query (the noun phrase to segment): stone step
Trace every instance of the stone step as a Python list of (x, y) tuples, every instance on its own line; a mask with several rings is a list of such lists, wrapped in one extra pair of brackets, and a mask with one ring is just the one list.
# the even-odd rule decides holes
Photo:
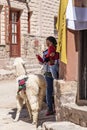
[[(11, 69), (0, 69), (0, 80), (5, 80), (14, 79), (16, 77), (15, 74), (15, 69), (9, 68)], [(26, 70), (28, 74), (33, 73), (33, 74), (36, 73), (40, 74), (41, 72), (41, 68), (37, 68), (31, 67), (33, 68), (27, 68)]]
[[(79, 125), (83, 127), (87, 127), (87, 106), (78, 106), (76, 103), (77, 89), (78, 83), (75, 81), (66, 81), (66, 82), (62, 80), (55, 80), (54, 83), (54, 96), (55, 100), (56, 114), (56, 120), (59, 121), (69, 121)], [(86, 102), (85, 100), (82, 102)]]
[(87, 127), (87, 106), (78, 106), (77, 104), (73, 103), (68, 103), (65, 105), (63, 105), (62, 110), (62, 115), (65, 120), (70, 121), (83, 127)]
[(35, 64), (27, 64), (29, 63), (25, 64), (26, 69), (31, 68), (41, 68), (42, 66), (43, 65), (37, 64), (33, 63)]
[[(0, 59), (0, 69), (9, 69), (9, 70), (13, 69), (14, 58), (10, 58), (12, 59)], [(24, 60), (26, 65), (32, 65), (34, 64), (37, 65), (35, 64), (39, 65), (38, 60), (34, 57), (30, 57), (32, 58), (24, 59), (23, 57), (23, 61)]]
[(42, 128), (43, 129), (37, 129), (40, 130), (87, 130), (87, 128), (82, 127), (73, 123), (67, 121), (64, 121), (60, 122), (47, 122), (43, 123)]
[(38, 61), (35, 57), (32, 57), (27, 59), (22, 59), (24, 60), (26, 64), (33, 64), (34, 62), (34, 64), (39, 62)]
[(38, 73), (40, 74), (41, 73), (41, 69), (39, 68), (31, 68), (26, 70), (28, 74), (31, 73), (35, 74)]
[[(35, 70), (40, 69), (41, 69), (42, 65), (38, 64), (25, 64), (25, 65), (26, 70), (30, 71), (28, 70), (32, 71), (33, 69), (37, 69)], [(8, 65), (4, 68), (7, 70), (12, 70), (10, 71), (14, 70), (14, 67), (12, 65)]]
[(15, 78), (15, 74), (14, 70), (10, 70), (0, 69), (0, 80), (5, 80), (14, 79)]
[[(5, 60), (7, 59), (3, 60), (4, 59), (0, 60), (1, 62), (1, 63), (0, 66), (1, 64), (0, 69), (0, 80), (14, 79), (15, 77), (15, 69), (13, 65), (14, 61), (14, 58), (10, 59), (9, 61), (9, 59)], [(22, 59), (25, 61), (25, 67), (28, 74), (31, 73), (41, 73), (41, 65), (40, 65), (35, 57), (31, 57), (31, 58), (26, 59)]]

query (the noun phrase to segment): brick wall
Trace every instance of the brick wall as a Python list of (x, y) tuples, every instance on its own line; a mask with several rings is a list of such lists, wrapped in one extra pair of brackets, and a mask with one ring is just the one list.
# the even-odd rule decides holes
[(78, 84), (76, 81), (66, 81), (66, 82), (63, 80), (55, 80), (54, 83), (54, 96), (55, 100), (56, 116), (56, 121), (69, 121), (82, 126), (85, 127), (87, 127), (87, 106), (78, 106), (76, 103), (77, 90)]

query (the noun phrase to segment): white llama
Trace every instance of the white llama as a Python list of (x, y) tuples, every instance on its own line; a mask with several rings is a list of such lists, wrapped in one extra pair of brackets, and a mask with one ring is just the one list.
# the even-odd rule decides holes
[[(44, 76), (43, 76), (40, 74), (32, 74), (26, 75), (25, 66), (24, 68), (24, 63), (23, 59), (19, 57), (20, 58), (16, 58), (14, 62), (14, 64), (16, 71), (17, 80), (18, 86), (18, 90), (16, 98), (17, 100), (17, 111), (15, 120), (16, 122), (19, 118), (20, 112), (22, 108), (23, 104), (23, 102), (25, 102), (29, 113), (31, 119), (32, 117), (33, 121), (32, 123), (36, 125), (37, 128), (38, 122), (38, 115), (42, 105), (43, 99), (45, 94), (46, 86), (46, 82)], [(22, 86), (20, 89), (19, 87), (19, 83), (20, 85), (19, 81), (21, 81), (22, 85), (23, 83), (24, 85), (23, 89)], [(26, 81), (25, 81), (26, 79), (28, 80)], [(24, 81), (26, 82), (24, 83), (24, 82)]]

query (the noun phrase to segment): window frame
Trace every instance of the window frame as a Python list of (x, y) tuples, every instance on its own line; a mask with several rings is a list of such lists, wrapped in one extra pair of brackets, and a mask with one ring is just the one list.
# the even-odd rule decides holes
[(31, 30), (30, 29), (30, 22), (31, 16), (33, 12), (31, 11), (29, 11), (28, 14), (28, 32), (29, 34)]
[(58, 32), (56, 26), (57, 20), (57, 16), (54, 16), (54, 34), (56, 38), (58, 36)]

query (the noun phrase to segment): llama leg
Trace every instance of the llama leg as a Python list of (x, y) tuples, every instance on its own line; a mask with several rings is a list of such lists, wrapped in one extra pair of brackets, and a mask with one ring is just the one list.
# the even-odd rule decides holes
[(16, 116), (14, 121), (18, 121), (22, 107), (23, 107), (23, 99), (19, 96), (21, 95), (17, 95), (16, 99), (17, 97), (17, 111)]
[[(35, 124), (37, 128), (37, 123), (38, 125), (37, 121), (38, 123), (38, 117), (39, 103), (38, 98), (39, 88), (37, 83), (33, 81), (31, 82), (30, 83), (35, 84), (33, 86), (28, 89), (28, 87), (27, 87), (26, 91), (28, 98), (31, 108), (32, 113), (33, 123), (31, 124)], [(32, 84), (28, 84), (30, 85)]]
[(32, 124), (37, 126), (35, 127), (38, 127), (38, 110), (33, 110), (32, 113), (33, 117), (33, 121)]
[(31, 96), (30, 100), (29, 100), (31, 108), (33, 121), (32, 124), (36, 125), (37, 128), (38, 125), (38, 118), (39, 110), (39, 106), (38, 97), (36, 96)]
[(30, 104), (27, 98), (25, 99), (27, 100), (25, 100), (28, 111), (30, 118), (31, 119), (32, 118), (32, 114)]
[(39, 92), (39, 98), (38, 96), (39, 102), (39, 109), (40, 111), (42, 106), (45, 93), (45, 89), (43, 88), (41, 88)]

